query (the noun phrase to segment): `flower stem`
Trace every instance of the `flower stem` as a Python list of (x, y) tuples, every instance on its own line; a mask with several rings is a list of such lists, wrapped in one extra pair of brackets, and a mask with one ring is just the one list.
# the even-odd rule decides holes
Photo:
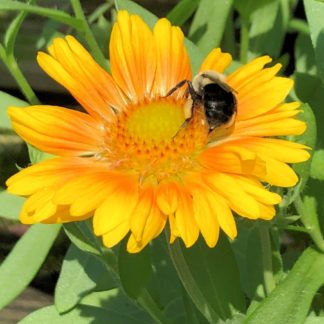
[(148, 312), (153, 319), (154, 319), (155, 323), (161, 324), (165, 324), (169, 323), (154, 300), (146, 289), (143, 289), (142, 293), (140, 295), (137, 300), (140, 305)]
[(319, 222), (316, 207), (316, 200), (312, 197), (305, 196), (304, 202), (299, 193), (294, 202), (295, 207), (298, 213), (301, 217), (301, 220), (304, 225), (307, 232), (310, 236), (317, 247), (320, 251), (324, 252), (324, 241)]
[(35, 105), (39, 104), (40, 102), (37, 97), (36, 95), (23, 74), (13, 54), (8, 56), (3, 47), (1, 47), (0, 52), (0, 57), (17, 83), (20, 89), (27, 100), (30, 104)]
[(84, 33), (85, 38), (96, 60), (103, 68), (108, 69), (108, 62), (104, 56), (93, 34), (86, 18), (79, 0), (71, 0), (72, 7), (76, 17), (82, 21), (82, 29)]
[(268, 228), (262, 224), (260, 224), (259, 227), (260, 240), (261, 242), (262, 255), (263, 273), (264, 287), (266, 295), (269, 295), (271, 292), (275, 287), (275, 283), (273, 275), (272, 255), (272, 251), (270, 237)]
[(240, 40), (240, 60), (243, 64), (247, 63), (247, 59), (249, 46), (249, 23), (247, 18), (242, 17), (241, 21)]

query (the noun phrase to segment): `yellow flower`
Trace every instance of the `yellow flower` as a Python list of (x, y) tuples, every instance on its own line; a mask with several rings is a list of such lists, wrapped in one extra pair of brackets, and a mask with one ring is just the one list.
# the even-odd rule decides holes
[[(189, 58), (183, 43), (184, 37), (180, 28), (171, 26), (167, 19), (159, 19), (152, 32), (139, 16), (120, 11), (111, 35), (110, 48), (111, 75), (104, 71), (73, 36), (57, 38), (49, 48), (49, 54), (41, 52), (37, 58), (41, 67), (76, 98), (85, 111), (81, 112), (54, 106), (32, 106), (25, 108), (10, 107), (9, 112), (15, 130), (25, 140), (39, 149), (58, 156), (24, 169), (7, 181), (8, 192), (28, 197), (21, 212), (20, 219), (23, 223), (59, 223), (83, 220), (93, 216), (94, 233), (102, 238), (105, 246), (112, 247), (129, 235), (127, 248), (129, 252), (138, 252), (162, 232), (168, 221), (171, 232), (171, 242), (179, 236), (188, 248), (194, 244), (200, 232), (209, 247), (216, 246), (220, 228), (233, 240), (237, 234), (233, 212), (250, 219), (272, 219), (275, 214), (274, 205), (280, 203), (281, 197), (265, 188), (264, 183), (284, 187), (294, 186), (299, 179), (287, 163), (306, 161), (309, 156), (305, 146), (269, 136), (297, 135), (304, 132), (306, 125), (295, 118), (300, 103), (282, 103), (293, 85), (293, 80), (276, 76), (281, 64), (264, 68), (271, 60), (267, 55), (256, 59), (227, 76), (225, 81), (234, 91), (237, 103), (237, 113), (234, 126), (228, 134), (218, 130), (210, 132), (203, 110), (195, 109), (192, 117), (185, 122), (186, 85), (169, 96), (165, 96), (179, 81), (192, 79)], [(231, 63), (231, 56), (215, 48), (202, 63), (200, 71), (212, 70), (222, 74)]]

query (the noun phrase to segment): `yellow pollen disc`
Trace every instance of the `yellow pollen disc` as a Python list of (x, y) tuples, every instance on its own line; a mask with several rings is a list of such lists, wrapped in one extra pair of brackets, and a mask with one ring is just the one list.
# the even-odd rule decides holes
[(203, 110), (195, 109), (191, 118), (186, 120), (184, 112), (185, 103), (185, 99), (176, 100), (172, 98), (160, 98), (155, 101), (144, 103), (140, 105), (128, 106), (126, 110), (118, 115), (116, 121), (111, 124), (107, 125), (107, 135), (105, 139), (101, 156), (108, 161), (111, 168), (114, 169), (125, 170), (139, 174), (141, 181), (149, 181), (146, 179), (153, 179), (160, 181), (171, 176), (175, 176), (179, 177), (182, 173), (197, 167), (196, 156), (205, 148), (208, 141), (208, 127)]
[(135, 138), (147, 141), (153, 141), (157, 143), (163, 141), (172, 139), (176, 135), (184, 121), (185, 121), (184, 112), (181, 106), (165, 101), (159, 101), (140, 106), (131, 113), (126, 123), (126, 128), (129, 134)]

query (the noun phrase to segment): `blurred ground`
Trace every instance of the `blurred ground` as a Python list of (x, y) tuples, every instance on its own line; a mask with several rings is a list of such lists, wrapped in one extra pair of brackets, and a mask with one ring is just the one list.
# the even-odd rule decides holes
[(0, 324), (13, 324), (18, 323), (18, 321), (22, 319), (30, 313), (36, 310), (49, 305), (53, 304), (53, 298), (52, 296), (34, 288), (28, 287), (17, 299), (5, 308), (0, 311)]

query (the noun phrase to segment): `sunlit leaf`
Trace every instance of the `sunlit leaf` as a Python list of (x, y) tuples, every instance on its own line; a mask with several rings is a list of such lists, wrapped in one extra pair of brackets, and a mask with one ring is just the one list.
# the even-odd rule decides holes
[(295, 47), (295, 51), (296, 71), (301, 73), (305, 73), (313, 75), (316, 75), (317, 71), (315, 61), (315, 56), (311, 41), (310, 36), (307, 34), (300, 33), (297, 38), (296, 40)]
[(322, 149), (314, 152), (312, 161), (311, 165), (311, 169), (310, 174), (311, 172), (311, 177), (315, 179), (324, 181), (324, 150)]
[(198, 9), (195, 14), (192, 24), (189, 31), (189, 38), (195, 43), (196, 43), (203, 55), (207, 55), (209, 51), (215, 47), (219, 46), (223, 36), (225, 27), (232, 5), (233, 0), (212, 0), (214, 1), (206, 0), (201, 0)]
[[(102, 276), (109, 276), (109, 274), (101, 261), (92, 255), (84, 252), (79, 249), (72, 243), (65, 256), (59, 278), (55, 290), (55, 305), (59, 313), (63, 313), (71, 309), (77, 305), (83, 297), (87, 295), (90, 291), (94, 290), (97, 284)], [(115, 288), (116, 284), (111, 280), (111, 288)]]
[(324, 31), (323, 27), (324, 7), (324, 2), (315, 0), (304, 0), (304, 4), (307, 18), (309, 24), (311, 40), (315, 51), (315, 58), (317, 63), (318, 73), (324, 83), (324, 59), (323, 61), (324, 53)]
[(13, 195), (5, 191), (1, 191), (3, 192), (0, 192), (0, 216), (9, 219), (13, 220), (17, 220), (21, 209), (23, 204), (25, 200), (25, 198)]
[(249, 50), (251, 53), (250, 57), (256, 57), (265, 53), (274, 58), (278, 57), (282, 48), (290, 16), (289, 2), (285, 0), (276, 0), (268, 3), (254, 12), (251, 17), (251, 24), (249, 36), (250, 36), (250, 46)]
[(308, 248), (297, 261), (292, 269), (287, 276), (257, 308), (247, 318), (245, 322), (249, 324), (270, 323), (282, 323), (289, 324), (304, 323), (307, 315), (314, 295), (324, 282), (324, 274), (323, 270), (324, 264), (324, 255), (312, 248)]
[(252, 14), (258, 9), (263, 7), (276, 0), (257, 0), (259, 1), (251, 0), (244, 0), (246, 1), (238, 0), (234, 0), (234, 7), (245, 20), (249, 20)]
[(38, 224), (32, 226), (21, 238), (16, 244), (10, 253), (0, 266), (0, 309), (7, 305), (21, 293), (28, 285), (35, 276), (43, 263), (53, 243), (59, 232), (61, 225), (48, 225)]
[(180, 26), (184, 24), (191, 16), (194, 12), (198, 6), (201, 0), (182, 0), (168, 13), (167, 17), (170, 22), (174, 25)]
[(103, 292), (94, 292), (83, 298), (78, 306), (69, 312), (60, 315), (54, 306), (45, 307), (32, 313), (19, 322), (22, 324), (31, 324), (48, 323), (69, 324), (73, 323), (82, 324), (96, 323), (115, 324), (123, 324), (127, 323), (142, 324), (149, 324), (153, 322), (146, 314), (135, 306), (118, 288)]

